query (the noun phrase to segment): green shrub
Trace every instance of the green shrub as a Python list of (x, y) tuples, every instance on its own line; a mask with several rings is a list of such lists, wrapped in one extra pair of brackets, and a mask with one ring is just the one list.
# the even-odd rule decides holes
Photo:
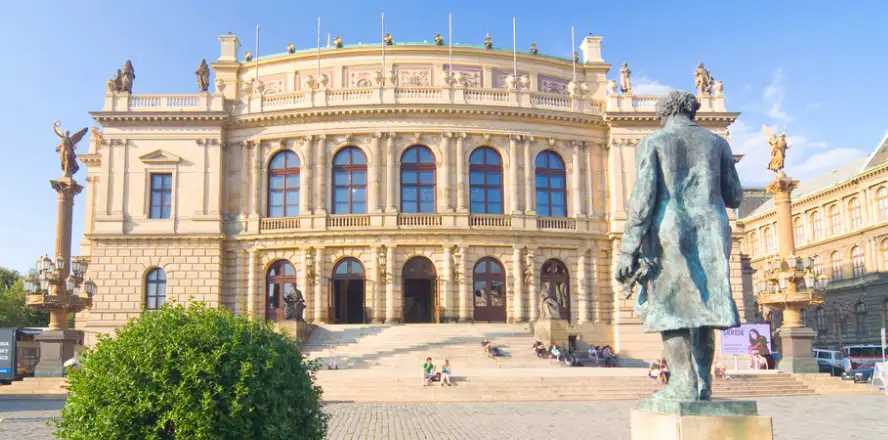
[(62, 439), (260, 439), (321, 439), (325, 437), (327, 418), (321, 408), (319, 387), (312, 385), (315, 366), (304, 359), (295, 341), (274, 331), (271, 326), (232, 316), (227, 310), (210, 308), (200, 304), (166, 306), (129, 322), (112, 338), (105, 336), (92, 348), (83, 353), (82, 369), (70, 372), (68, 379), (69, 395), (55, 434)]

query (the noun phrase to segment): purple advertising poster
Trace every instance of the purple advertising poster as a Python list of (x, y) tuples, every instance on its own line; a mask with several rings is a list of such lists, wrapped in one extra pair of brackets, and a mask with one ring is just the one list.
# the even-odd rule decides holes
[(743, 324), (739, 327), (733, 328), (721, 331), (721, 354), (726, 355), (747, 355), (757, 353), (764, 355), (770, 355), (771, 339), (771, 330), (769, 324)]

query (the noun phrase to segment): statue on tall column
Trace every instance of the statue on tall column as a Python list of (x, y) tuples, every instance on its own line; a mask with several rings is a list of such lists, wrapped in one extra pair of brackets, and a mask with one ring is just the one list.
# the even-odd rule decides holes
[(135, 78), (134, 68), (130, 60), (127, 60), (122, 70), (123, 75), (122, 77), (121, 90), (132, 94), (134, 80)]
[(709, 71), (705, 69), (703, 64), (704, 63), (700, 62), (695, 72), (695, 86), (699, 93), (703, 95), (710, 95), (711, 93), (713, 81), (712, 77)]
[(207, 92), (209, 85), (209, 74), (210, 76), (209, 68), (207, 64), (205, 59), (202, 59), (200, 64), (196, 72), (195, 71), (198, 87), (199, 85), (200, 92)]
[(782, 173), (784, 166), (786, 151), (790, 146), (786, 140), (786, 129), (779, 135), (777, 135), (767, 126), (763, 126), (763, 131), (771, 148), (771, 159), (767, 168), (778, 173)]
[(77, 163), (75, 149), (77, 144), (87, 132), (88, 128), (84, 128), (72, 136), (70, 135), (70, 131), (65, 131), (64, 135), (59, 128), (61, 124), (58, 120), (53, 123), (53, 128), (61, 143), (57, 146), (56, 151), (60, 153), (61, 169), (65, 177), (71, 177), (80, 169)]
[(620, 70), (621, 90), (624, 94), (632, 94), (631, 85), (631, 70), (628, 66), (628, 62), (624, 62)]
[(663, 128), (644, 138), (638, 145), (636, 158), (637, 178), (626, 209), (627, 215), (616, 270), (616, 279), (630, 289), (635, 282), (643, 284), (635, 305), (635, 311), (641, 319), (645, 333), (660, 332), (671, 371), (669, 386), (653, 395), (654, 399), (677, 400), (711, 400), (711, 366), (714, 354), (714, 330), (731, 328), (740, 325), (737, 307), (731, 294), (729, 259), (732, 242), (726, 208), (739, 208), (743, 191), (728, 141), (693, 123), (693, 119), (700, 105), (694, 95), (688, 92), (673, 90), (661, 97), (656, 108)]

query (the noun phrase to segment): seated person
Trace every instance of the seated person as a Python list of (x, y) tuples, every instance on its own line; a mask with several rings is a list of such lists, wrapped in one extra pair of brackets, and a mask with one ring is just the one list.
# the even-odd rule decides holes
[(423, 386), (431, 385), (434, 375), (435, 367), (432, 362), (432, 358), (428, 357), (423, 365), (423, 376), (422, 374), (423, 382)]
[(660, 364), (660, 370), (659, 374), (658, 381), (663, 384), (668, 384), (671, 374), (666, 360), (663, 359)]
[(726, 371), (727, 369), (724, 363), (721, 362), (718, 357), (715, 357), (714, 361), (712, 365), (712, 376), (716, 378), (726, 378)]
[(444, 387), (445, 383), (449, 386), (453, 386), (452, 385), (450, 377), (451, 373), (451, 368), (449, 359), (445, 359), (445, 363), (442, 369), (441, 376), (441, 386)]
[(600, 363), (600, 353), (598, 347), (592, 346), (590, 346), (588, 352), (589, 359), (594, 362), (597, 367)]
[(560, 362), (560, 359), (562, 355), (561, 350), (557, 345), (553, 343), (550, 348), (549, 351), (550, 355), (550, 359), (558, 359)]
[(491, 343), (488, 338), (484, 338), (481, 343), (482, 350), (487, 353), (489, 357), (495, 357), (502, 356), (502, 351)]
[(651, 363), (649, 367), (649, 371), (648, 375), (651, 380), (659, 381), (660, 375), (660, 360), (656, 360)]
[(538, 358), (542, 358), (546, 356), (548, 352), (544, 344), (538, 341), (534, 343), (534, 350)]
[(758, 369), (767, 370), (769, 369), (768, 361), (766, 357), (764, 356), (759, 355), (757, 359), (758, 365)]

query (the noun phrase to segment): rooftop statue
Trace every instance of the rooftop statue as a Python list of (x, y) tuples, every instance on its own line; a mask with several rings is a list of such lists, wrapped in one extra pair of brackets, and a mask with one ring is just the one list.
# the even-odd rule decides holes
[(444, 45), (444, 40), (440, 33), (436, 34), (436, 35), (434, 39), (435, 45), (440, 46)]
[(205, 59), (202, 59), (200, 64), (198, 68), (195, 73), (200, 92), (207, 92), (209, 85), (209, 68), (207, 64)]
[(340, 36), (336, 36), (334, 39), (334, 47), (337, 48), (342, 48), (343, 46), (343, 42)]
[(390, 33), (387, 33), (384, 38), (384, 40), (383, 40), (385, 45), (388, 46), (394, 45), (395, 42), (392, 37)]
[(763, 131), (771, 148), (771, 159), (768, 165), (768, 169), (781, 174), (784, 166), (786, 151), (790, 146), (786, 140), (786, 129), (779, 135), (777, 135), (767, 126), (763, 126)]
[(118, 68), (113, 78), (109, 79), (106, 83), (106, 88), (108, 92), (118, 92), (122, 91), (122, 70)]
[(703, 62), (700, 62), (695, 72), (695, 86), (699, 93), (703, 95), (707, 95), (711, 94), (713, 82), (712, 76), (708, 70), (704, 68)]
[(56, 151), (60, 153), (61, 170), (63, 171), (63, 176), (70, 177), (79, 170), (79, 165), (77, 164), (75, 151), (76, 145), (83, 137), (87, 132), (88, 128), (84, 128), (71, 136), (70, 131), (65, 131), (64, 135), (59, 128), (60, 124), (59, 120), (53, 123), (53, 128), (61, 143), (57, 146)]
[(631, 85), (631, 70), (628, 66), (628, 62), (624, 62), (620, 70), (621, 90), (624, 94), (632, 94)]
[(291, 54), (295, 53), (295, 47), (291, 41), (287, 46), (287, 52)]
[(660, 332), (665, 346), (665, 354), (671, 369), (671, 377), (668, 387), (654, 394), (653, 399), (689, 401), (711, 399), (711, 366), (714, 354), (714, 330), (736, 327), (740, 324), (737, 307), (731, 294), (729, 260), (732, 241), (726, 208), (739, 208), (743, 191), (728, 141), (692, 122), (700, 105), (692, 93), (673, 90), (661, 97), (657, 105), (657, 113), (663, 128), (647, 136), (638, 144), (636, 159), (636, 181), (626, 209), (627, 214), (615, 278), (626, 286), (638, 281), (643, 285), (635, 303), (635, 311), (641, 319), (645, 333)]
[(130, 60), (127, 60), (122, 70), (122, 83), (121, 90), (132, 94), (134, 81), (135, 77), (134, 68)]
[(534, 42), (530, 47), (530, 53), (533, 54), (538, 54), (538, 51), (537, 46)]
[(487, 34), (484, 41), (484, 45), (486, 49), (492, 49), (493, 47), (493, 41), (489, 34)]

